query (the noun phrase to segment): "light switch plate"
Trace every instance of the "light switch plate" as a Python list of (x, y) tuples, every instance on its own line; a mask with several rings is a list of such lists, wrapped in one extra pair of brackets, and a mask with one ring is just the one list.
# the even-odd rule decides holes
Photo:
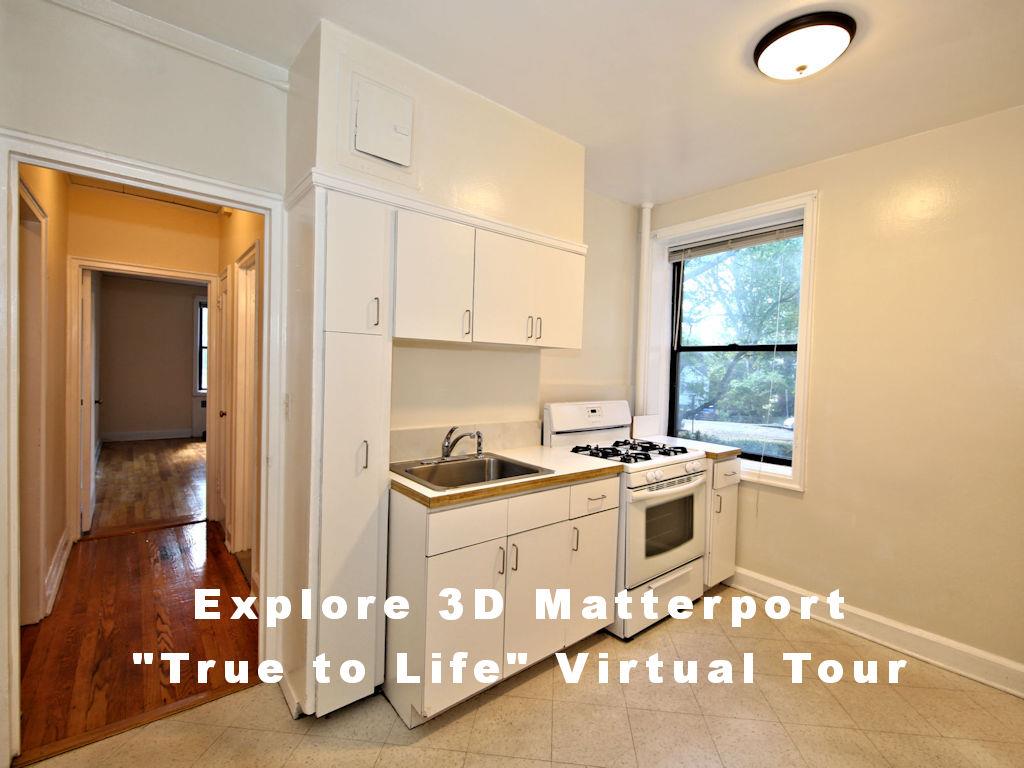
[(415, 103), (411, 97), (373, 81), (357, 76), (355, 80), (356, 94), (356, 108), (354, 148), (358, 151), (406, 167), (411, 165), (413, 107)]

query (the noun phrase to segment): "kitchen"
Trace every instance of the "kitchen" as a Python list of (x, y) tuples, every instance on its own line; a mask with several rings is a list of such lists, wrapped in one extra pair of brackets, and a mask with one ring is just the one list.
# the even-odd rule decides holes
[[(822, 13), (796, 5), (673, 11), (639, 10), (644, 33), (629, 29), (629, 13), (606, 7), (574, 21), (596, 42), (620, 27), (628, 40), (578, 51), (553, 41), (555, 23), (531, 46), (530, 10), (461, 8), (457, 29), (506, 28), (491, 59), (480, 38), (444, 48), (443, 23), (420, 8), (335, 9), (291, 26), (263, 4), (240, 30), (140, 0), (80, 14), (59, 2), (16, 0), (26, 41), (57, 28), (72, 51), (92, 24), (113, 51), (141, 45), (175, 74), (207, 56), (212, 94), (239, 93), (237, 116), (190, 93), (173, 108), (207, 117), (217, 151), (194, 151), (190, 139), (133, 139), (123, 126), (74, 126), (72, 105), (1, 112), (7, 158), (53, 153), (37, 135), (152, 164), (199, 188), (211, 178), (277, 196), (269, 211), (261, 495), (260, 659), (280, 661), (279, 681), (178, 713), (178, 722), (223, 727), (210, 746), (259, 732), (268, 765), (355, 750), (369, 764), (440, 764), (719, 765), (1012, 765), (1024, 760), (1019, 726), (1024, 679), (1020, 593), (1019, 451), (1013, 451), (1021, 370), (1004, 352), (1019, 341), (1018, 262), (998, 234), (1019, 214), (1024, 88), (1007, 51), (1020, 10), (1005, 1), (980, 11), (978, 38), (959, 33), (968, 11), (946, 2), (927, 27), (927, 4), (900, 11), (842, 2)], [(778, 82), (773, 44), (817, 26), (846, 38), (829, 67)], [(67, 92), (65, 68), (18, 44), (19, 64), (55, 93)], [(162, 719), (109, 748), (150, 757)], [(620, 44), (645, 61), (660, 107), (635, 86), (640, 72), (613, 53)], [(271, 687), (253, 727), (223, 714), (231, 700), (254, 701)], [(124, 104), (139, 104), (163, 74), (125, 83)], [(678, 29), (707, 72), (673, 58)], [(512, 78), (506, 58), (529, 48), (538, 56)], [(686, 99), (707, 98), (708, 120), (695, 120)], [(668, 680), (681, 662), (683, 683), (653, 681), (647, 660)], [(964, 280), (965, 261), (992, 261)], [(286, 28), (274, 43), (249, 33)], [(567, 85), (543, 87), (559, 66)], [(567, 25), (572, 11), (546, 11)], [(948, 444), (949, 462), (930, 449)]]

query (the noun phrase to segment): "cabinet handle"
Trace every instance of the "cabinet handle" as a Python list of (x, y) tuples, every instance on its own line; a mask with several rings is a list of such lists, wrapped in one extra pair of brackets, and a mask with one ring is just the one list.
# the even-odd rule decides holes
[(501, 554), (501, 565), (498, 571), (499, 575), (505, 575), (506, 559), (506, 549), (502, 546), (498, 546)]
[(574, 539), (574, 543), (572, 549), (573, 552), (579, 551), (580, 531), (577, 527), (573, 526)]
[(720, 494), (716, 494), (716, 507), (715, 512), (720, 514), (722, 510), (722, 498)]
[(374, 327), (379, 327), (381, 322), (381, 302), (379, 297), (374, 297), (375, 309), (375, 318)]
[(529, 315), (528, 320), (528, 328), (527, 339), (532, 339), (534, 331), (534, 317)]
[(369, 460), (370, 446), (368, 440), (362, 441), (365, 451), (363, 466), (362, 469), (367, 469), (369, 465)]
[(540, 340), (542, 336), (542, 317), (538, 316), (537, 319), (537, 331), (536, 340)]
[(472, 332), (472, 314), (471, 309), (466, 309), (464, 313), (464, 335), (469, 336)]
[(604, 500), (607, 498), (607, 494), (603, 494), (595, 497), (587, 497), (589, 502), (594, 502)]
[(519, 559), (518, 552), (518, 548), (517, 544), (512, 544), (511, 547), (512, 553), (514, 557), (511, 569), (513, 572), (518, 570)]
[(736, 475), (737, 474), (735, 471), (725, 472), (724, 475), (726, 477), (731, 477)]

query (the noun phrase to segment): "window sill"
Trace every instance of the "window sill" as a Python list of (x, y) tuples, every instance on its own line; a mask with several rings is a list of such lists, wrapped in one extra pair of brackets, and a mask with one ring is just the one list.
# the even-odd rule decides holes
[(804, 489), (802, 480), (794, 471), (792, 467), (764, 463), (747, 459), (741, 459), (741, 481), (786, 489), (803, 493)]

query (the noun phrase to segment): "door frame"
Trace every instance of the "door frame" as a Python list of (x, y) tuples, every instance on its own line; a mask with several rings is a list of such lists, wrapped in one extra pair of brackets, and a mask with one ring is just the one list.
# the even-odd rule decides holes
[[(81, 307), (84, 299), (82, 285), (85, 272), (116, 274), (131, 277), (154, 278), (205, 286), (209, 297), (216, 280), (216, 274), (106, 261), (98, 259), (84, 259), (69, 257), (67, 267), (66, 387), (65, 410), (66, 527), (72, 544), (82, 537), (83, 466), (92, 466), (82, 454), (83, 449), (82, 418), (80, 397), (83, 387), (81, 363), (84, 344)], [(219, 423), (212, 431), (208, 423), (208, 454), (221, 449), (222, 437)], [(219, 403), (208, 395), (208, 408), (219, 408)], [(211, 343), (211, 357), (221, 352)], [(210, 463), (208, 459), (207, 474), (209, 489)]]
[[(39, 422), (41, 426), (39, 460), (40, 472), (38, 494), (40, 512), (46, 507), (49, 494), (45, 477), (47, 450), (46, 432), (47, 416), (47, 327), (46, 323), (49, 298), (46, 283), (46, 274), (48, 251), (48, 217), (28, 186), (18, 178), (18, 193), (14, 202), (16, 210), (13, 229), (19, 229), (21, 212), (17, 209), (21, 202), (25, 203), (40, 223), (40, 256), (42, 260), (41, 271), (40, 302), (42, 317), (38, 342), (43, 352), (40, 364), (41, 379), (39, 397)], [(38, 567), (34, 576), (34, 614), (43, 617), (49, 613), (49, 603), (46, 586), (48, 567), (43, 552), (43, 533), (41, 528), (36, 542)], [(16, 336), (20, 334), (20, 326), (14, 326), (13, 330)], [(12, 251), (16, 259), (20, 259), (20, 251)], [(20, 364), (16, 376), (20, 380)], [(55, 587), (50, 597), (56, 597)], [(57, 552), (66, 547), (62, 543)], [(20, 409), (15, 415), (16, 420), (20, 415)], [(21, 483), (15, 472), (16, 482)], [(17, 596), (20, 601), (20, 588)]]
[[(260, 492), (260, 573), (267, 594), (283, 594), (283, 499), (284, 461), (279, 449), (283, 445), (284, 407), (283, 322), (285, 315), (284, 207), (281, 195), (14, 130), (0, 127), (0, 267), (0, 485), (7, 491), (0, 494), (0, 528), (9, 545), (0, 547), (0, 583), (8, 587), (0, 590), (0, 691), (7, 689), (8, 698), (0, 697), (0, 755), (15, 756), (20, 750), (20, 640), (18, 616), (19, 575), (18, 420), (18, 357), (19, 351), (17, 206), (20, 162), (94, 177), (256, 212), (264, 215), (262, 364), (260, 373), (262, 393), (261, 451), (264, 463)], [(259, 624), (259, 659), (281, 657), (281, 635)]]

